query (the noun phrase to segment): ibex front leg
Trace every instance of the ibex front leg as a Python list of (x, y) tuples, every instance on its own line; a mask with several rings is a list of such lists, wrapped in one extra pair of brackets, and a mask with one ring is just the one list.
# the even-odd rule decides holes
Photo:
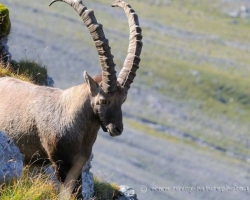
[[(64, 181), (63, 186), (60, 190), (59, 199), (62, 200), (66, 200), (70, 199), (72, 193), (75, 187), (76, 183), (78, 179), (81, 174), (83, 166), (87, 163), (87, 159), (83, 156), (75, 156), (74, 161), (71, 168), (69, 170)], [(60, 170), (59, 168), (59, 172), (60, 174)]]

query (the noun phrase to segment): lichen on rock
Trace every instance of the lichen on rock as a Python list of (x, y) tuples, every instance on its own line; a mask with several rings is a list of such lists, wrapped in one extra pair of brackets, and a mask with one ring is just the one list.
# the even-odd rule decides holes
[(11, 22), (9, 16), (9, 11), (7, 7), (5, 5), (1, 4), (0, 5), (0, 37), (4, 37), (9, 35), (11, 28)]
[(9, 16), (9, 11), (7, 7), (5, 6), (6, 5), (0, 4), (0, 56), (1, 58), (4, 62), (5, 63), (9, 62), (11, 59), (11, 55), (9, 52), (9, 48), (7, 45), (8, 40), (8, 36), (10, 33), (11, 28), (11, 24)]

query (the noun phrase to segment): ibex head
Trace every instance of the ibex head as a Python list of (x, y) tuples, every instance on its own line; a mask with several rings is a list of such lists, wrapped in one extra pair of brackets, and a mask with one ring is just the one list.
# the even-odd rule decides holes
[(117, 83), (117, 88), (115, 92), (109, 93), (111, 92), (105, 92), (103, 88), (101, 78), (100, 76), (96, 76), (92, 78), (91, 78), (85, 71), (84, 76), (89, 88), (90, 97), (91, 101), (91, 105), (94, 112), (98, 117), (103, 130), (107, 133), (108, 131), (111, 136), (117, 136), (121, 134), (123, 130), (122, 116), (122, 112), (121, 107), (126, 98), (127, 94)]
[(125, 102), (130, 85), (133, 81), (136, 75), (136, 72), (139, 67), (142, 45), (141, 38), (142, 40), (141, 29), (139, 25), (138, 17), (130, 6), (130, 5), (120, 0), (116, 0), (112, 5), (114, 7), (120, 7), (124, 9), (128, 19), (130, 30), (130, 39), (127, 57), (126, 58), (122, 69), (117, 78), (116, 75), (115, 66), (108, 42), (103, 31), (101, 24), (97, 23), (97, 21), (92, 10), (87, 9), (83, 4), (81, 0), (55, 0), (50, 4), (51, 6), (54, 2), (61, 1), (67, 3), (75, 9), (82, 19), (88, 28), (93, 39), (98, 53), (102, 71), (101, 77), (92, 78), (84, 71), (84, 77), (88, 85), (91, 98), (91, 103), (94, 113), (99, 117), (100, 123), (104, 131), (108, 132), (112, 136), (117, 136), (121, 134), (123, 130), (122, 115), (121, 105)]

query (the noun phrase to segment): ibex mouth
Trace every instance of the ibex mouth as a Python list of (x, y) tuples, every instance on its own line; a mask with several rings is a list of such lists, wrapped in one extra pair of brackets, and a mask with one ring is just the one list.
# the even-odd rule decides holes
[(122, 134), (123, 128), (120, 128), (115, 126), (111, 124), (110, 123), (107, 127), (106, 125), (107, 130), (111, 137), (112, 136), (113, 137), (118, 136)]
[(104, 132), (108, 132), (108, 131), (106, 127), (103, 122), (101, 122), (101, 126)]

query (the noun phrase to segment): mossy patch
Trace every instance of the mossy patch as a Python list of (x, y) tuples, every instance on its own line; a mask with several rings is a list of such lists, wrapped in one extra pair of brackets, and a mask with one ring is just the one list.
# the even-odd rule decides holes
[(9, 35), (11, 27), (11, 23), (9, 17), (9, 11), (7, 7), (5, 5), (1, 4), (0, 5), (0, 37), (7, 36)]
[(111, 200), (116, 196), (118, 195), (119, 191), (119, 187), (116, 185), (111, 183), (111, 184), (100, 179), (96, 177), (94, 177), (94, 197), (98, 199), (99, 200)]

